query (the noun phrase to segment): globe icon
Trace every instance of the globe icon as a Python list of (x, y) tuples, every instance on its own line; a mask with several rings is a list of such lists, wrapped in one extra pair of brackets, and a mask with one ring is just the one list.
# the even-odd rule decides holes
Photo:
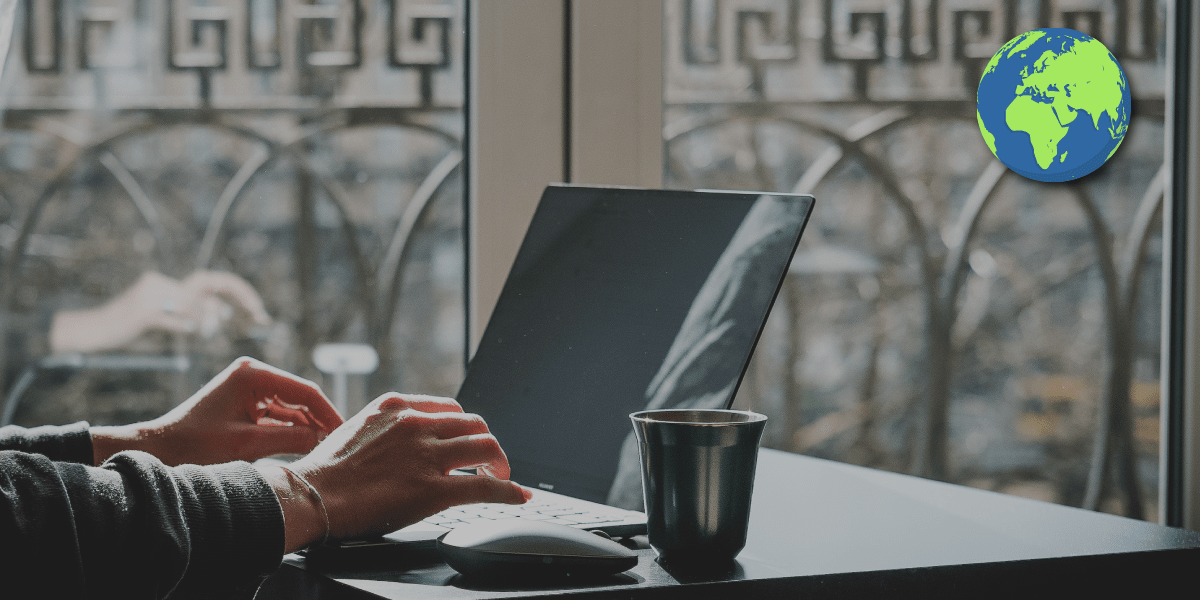
[(1007, 42), (989, 61), (980, 80), (977, 97), (977, 116), (981, 133), (991, 152), (1011, 170), (1030, 179), (1046, 182), (1071, 181), (1095, 171), (1113, 155), (1123, 139), (1129, 123), (1130, 93), (1125, 75), (1114, 56), (1097, 40), (1073, 29), (1046, 28), (1026, 32)]

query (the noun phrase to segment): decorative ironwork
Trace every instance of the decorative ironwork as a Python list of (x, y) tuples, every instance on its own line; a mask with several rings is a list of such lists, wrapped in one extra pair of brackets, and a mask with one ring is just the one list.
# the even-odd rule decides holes
[[(297, 52), (298, 62), (306, 68), (332, 67), (342, 69), (359, 68), (362, 64), (362, 36), (363, 12), (360, 0), (350, 0), (340, 5), (299, 5), (296, 10), (296, 17), (299, 30)], [(338, 29), (348, 32), (346, 37), (350, 40), (346, 49), (340, 50), (332, 49), (318, 50), (318, 39), (333, 41), (337, 36)]]
[[(996, 481), (1041, 469), (1054, 484), (1058, 500), (1094, 509), (1116, 499), (1125, 515), (1146, 517), (1154, 482), (1137, 463), (1155, 458), (1137, 451), (1146, 416), (1134, 409), (1133, 391), (1155, 383), (1139, 365), (1157, 360), (1158, 326), (1144, 321), (1156, 311), (1155, 259), (1162, 203), (1161, 137), (1163, 113), (1162, 3), (1146, 0), (839, 0), (803, 1), (673, 0), (666, 3), (665, 129), (668, 185), (813, 192), (823, 199), (798, 256), (774, 321), (780, 332), (764, 334), (765, 352), (759, 352), (739, 401), (781, 413), (771, 445), (949, 480)], [(1140, 141), (1124, 148), (1104, 173), (1069, 186), (1038, 186), (1012, 176), (985, 148), (975, 125), (974, 91), (982, 68), (1000, 46), (1021, 31), (1046, 26), (1075, 28), (1097, 37), (1119, 57), (1131, 82)], [(1022, 373), (1047, 373), (1068, 382), (1075, 374), (1051, 349), (1034, 351), (1033, 365), (979, 358), (984, 345), (1022, 348), (1012, 326), (1074, 285), (1093, 286), (1099, 319), (1073, 321), (1103, 340), (1084, 377), (1102, 383), (1094, 393), (1079, 391), (1064, 409), (1093, 424), (1087, 431), (1020, 441), (1002, 420), (1023, 418)], [(863, 346), (833, 389), (802, 384), (803, 377), (821, 379), (837, 368), (809, 356), (830, 339)], [(988, 221), (1018, 204), (1028, 224), (1071, 222), (1054, 247), (1032, 243), (1038, 234)], [(1038, 453), (1044, 462), (988, 467), (989, 452), (962, 450), (976, 434), (1014, 452)], [(1064, 256), (1050, 264), (1020, 264), (1022, 247), (1006, 245), (1033, 235), (1024, 245)], [(862, 311), (857, 322), (823, 324), (828, 307)], [(986, 428), (963, 425), (964, 402), (992, 416)], [(769, 60), (740, 48), (770, 47)], [(1007, 279), (1015, 296), (1007, 301), (999, 279)], [(829, 292), (823, 277), (849, 284)], [(902, 342), (889, 335), (907, 321)], [(821, 264), (805, 263), (807, 254), (824, 257)], [(981, 369), (997, 382), (976, 381)], [(746, 13), (772, 16), (738, 21)]]
[[(191, 0), (166, 0), (167, 18), (165, 33), (167, 64), (169, 69), (179, 71), (225, 71), (228, 63), (228, 36), (230, 13), (225, 7), (192, 5), (183, 10), (178, 7), (180, 1), (187, 2)], [(81, 46), (80, 56), (85, 58), (88, 48)], [(215, 37), (215, 42), (210, 41)]]
[[(63, 50), (63, 0), (27, 0), (26, 4), (23, 48), (24, 52), (24, 62), (26, 70), (32, 73), (58, 73), (61, 67)], [(50, 55), (48, 63), (36, 43), (40, 40), (48, 41)]]
[(282, 0), (250, 0), (245, 3), (245, 43), (247, 68), (251, 70), (264, 71), (273, 71), (282, 68), (282, 52), (280, 42), (282, 27), (281, 17), (283, 9)]
[[(9, 67), (0, 106), (6, 136), (0, 142), (0, 198), (10, 210), (0, 217), (0, 337), (39, 334), (29, 317), (38, 297), (52, 300), (64, 290), (45, 271), (80, 268), (40, 252), (42, 240), (81, 243), (55, 232), (72, 197), (94, 193), (118, 209), (126, 199), (134, 219), (123, 236), (151, 249), (136, 269), (150, 267), (178, 277), (196, 269), (239, 269), (261, 290), (272, 312), (284, 315), (291, 348), (278, 359), (286, 369), (312, 370), (308, 355), (316, 344), (331, 341), (363, 341), (378, 349), (382, 366), (359, 394), (413, 386), (448, 395), (461, 371), (461, 331), (447, 341), (428, 338), (457, 322), (432, 308), (463, 301), (458, 296), (432, 298), (447, 286), (461, 291), (461, 278), (423, 287), (410, 281), (454, 257), (461, 257), (460, 205), (454, 200), (461, 184), (462, 0), (343, 0), (98, 1), (26, 0), (20, 12), (24, 69)], [(237, 356), (180, 338), (169, 344), (193, 383), (215, 364)], [(32, 369), (19, 379), (20, 394), (37, 392), (31, 373), (75, 364), (24, 356), (7, 343), (0, 346), (0, 365)], [(265, 273), (230, 249), (262, 235), (292, 248), (290, 257), (268, 244), (251, 242), (261, 258), (292, 265)], [(198, 156), (144, 155), (165, 139), (208, 139)], [(280, 198), (289, 222), (246, 220), (247, 203), (263, 210), (263, 194)], [(179, 171), (211, 169), (204, 186), (215, 192), (176, 190)], [(282, 347), (260, 331), (238, 343), (248, 352)], [(268, 296), (270, 282), (295, 291), (288, 297)], [(424, 335), (423, 356), (405, 350)], [(35, 164), (14, 158), (41, 152)], [(176, 400), (189, 386), (176, 381)], [(3, 412), (12, 417), (17, 403), (8, 402)], [(12, 380), (0, 383), (12, 396)]]
[[(667, 102), (683, 101), (702, 92), (711, 100), (825, 101), (971, 99), (982, 67), (1000, 45), (1022, 31), (1043, 27), (1072, 27), (1100, 39), (1128, 69), (1131, 64), (1157, 61), (1162, 12), (1153, 0), (1016, 0), (998, 2), (979, 0), (683, 0), (676, 10), (668, 3), (668, 43), (679, 47), (667, 49)], [(906, 72), (904, 87), (880, 79), (880, 72)], [(1140, 93), (1161, 97), (1161, 82), (1151, 81), (1155, 88)]]
[[(118, 73), (137, 70), (143, 85), (117, 93), (106, 89), (109, 108), (140, 108), (164, 102), (166, 96), (177, 102), (246, 104), (263, 109), (265, 101), (275, 100), (280, 108), (296, 109), (295, 97), (325, 97), (342, 88), (333, 73), (362, 72), (364, 65), (379, 65), (398, 73), (416, 73), (417, 79), (409, 106), (456, 106), (461, 103), (461, 90), (452, 97), (435, 98), (435, 90), (461, 89), (460, 66), (455, 67), (456, 42), (461, 49), (461, 30), (452, 25), (462, 17), (457, 4), (392, 0), (366, 5), (360, 0), (319, 1), (235, 0), (202, 3), (195, 0), (168, 0), (163, 3), (133, 0), (98, 6), (54, 0), (25, 0), (20, 16), (23, 21), (21, 51), (25, 72), (15, 74), (37, 84), (23, 87), (32, 95), (12, 95), (8, 100), (8, 109), (43, 107), (39, 90), (59, 89), (50, 82), (74, 83), (80, 71)], [(356, 82), (373, 89), (377, 105), (396, 106), (393, 79), (361, 77)], [(200, 87), (190, 99), (179, 95), (179, 83), (173, 74), (193, 74)], [(225, 98), (210, 98), (213, 89), (221, 89)], [(364, 44), (369, 35), (382, 43)], [(285, 43), (284, 35), (294, 35), (292, 44)], [(57, 93), (48, 92), (54, 101), (63, 99)], [(252, 82), (256, 92), (244, 96)], [(445, 78), (445, 84), (436, 85), (437, 77)]]
[[(1060, 501), (1096, 508), (1116, 498), (1127, 515), (1146, 516), (1153, 487), (1136, 448), (1155, 424), (1130, 389), (1154, 388), (1143, 367), (1157, 360), (1154, 269), (1162, 192), (1160, 137), (1163, 117), (1163, 0), (665, 0), (665, 122), (668, 185), (814, 191), (823, 199), (805, 242), (845, 260), (804, 265), (802, 253), (776, 312), (786, 326), (768, 332), (744, 389), (763, 407), (774, 392), (785, 396), (774, 445), (942, 478), (1000, 480), (1028, 465), (987, 466), (987, 452), (965, 450), (980, 424), (963, 424), (964, 406), (986, 406), (992, 419), (1029, 417), (1024, 400), (1042, 399), (1027, 380), (1078, 381), (1063, 409), (1092, 426), (1084, 433), (1004, 443), (1058, 457), (1035, 466), (1056, 482)], [(285, 366), (300, 369), (314, 344), (358, 335), (381, 352), (381, 373), (415, 372), (401, 365), (461, 356), (461, 348), (400, 356), (401, 316), (439, 303), (402, 302), (421, 234), (456, 188), (461, 161), (462, 2), (418, 1), (197, 0), (80, 2), (25, 0), (21, 13), (21, 61), (10, 61), (6, 77), (4, 161), (0, 188), (2, 268), (0, 331), (27, 327), (29, 265), (54, 265), (66, 241), (41, 228), (63, 199), (98, 189), (123, 199), (152, 251), (148, 262), (168, 272), (233, 264), (232, 248), (270, 248), (285, 235), (233, 242), (239, 207), (253, 201), (254, 185), (274, 189), (294, 219), (285, 228), (292, 247), (295, 354)], [(1073, 26), (1099, 38), (1122, 60), (1135, 98), (1130, 136), (1102, 174), (1072, 187), (1033, 186), (993, 163), (976, 130), (973, 95), (980, 68), (999, 46), (1018, 32), (1042, 26)], [(244, 150), (209, 155), (224, 177), (184, 236), (179, 215), (195, 215), (196, 206), (171, 202), (126, 149), (143, 139), (218, 131)], [(389, 167), (404, 179), (377, 193), (404, 207), (386, 220), (362, 216), (371, 196), (357, 185), (369, 159), (381, 154), (370, 142), (340, 152), (332, 141), (353, 131), (387, 131), (420, 137), (415, 163)], [(1026, 350), (1058, 318), (1078, 326), (1078, 366), (1042, 347)], [(810, 381), (833, 373), (821, 335), (862, 351), (832, 364), (847, 371), (825, 389)], [(1027, 255), (1031, 223), (1048, 229), (1060, 241), (1044, 255)], [(830, 325), (824, 306), (858, 315), (850, 323)], [(1000, 343), (1023, 359), (1008, 362), (983, 356)], [(782, 392), (772, 391), (770, 360), (783, 361)], [(338, 272), (318, 269), (336, 253)], [(457, 224), (441, 224), (446, 236), (460, 235)], [(405, 384), (375, 380), (372, 391)], [(184, 344), (177, 355), (198, 354)]]
[(388, 64), (396, 68), (416, 68), (420, 73), (421, 104), (433, 103), (433, 74), (436, 70), (448, 68), (451, 60), (451, 36), (452, 12), (450, 7), (433, 5), (419, 6), (397, 5), (397, 0), (389, 0), (392, 17), (388, 20)]

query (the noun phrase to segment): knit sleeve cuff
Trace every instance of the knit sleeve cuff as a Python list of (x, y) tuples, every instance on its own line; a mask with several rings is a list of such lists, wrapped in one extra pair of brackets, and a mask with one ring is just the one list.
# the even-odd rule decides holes
[(182, 465), (174, 468), (187, 490), (182, 495), (183, 507), (188, 519), (191, 541), (191, 554), (188, 569), (178, 591), (188, 590), (190, 597), (216, 596), (239, 597), (255, 588), (280, 565), (284, 548), (284, 526), (282, 508), (272, 488), (249, 463), (234, 462), (212, 466)]
[(238, 461), (209, 467), (224, 488), (229, 502), (229, 511), (232, 516), (231, 527), (239, 539), (237, 547), (230, 549), (239, 562), (243, 561), (253, 572), (266, 573), (273, 571), (280, 565), (285, 545), (282, 507), (274, 491), (258, 471), (249, 463)]
[(86, 422), (79, 422), (70, 425), (54, 426), (43, 426), (27, 429), (15, 426), (0, 427), (0, 450), (10, 450), (43, 455), (53, 461), (81, 463), (91, 465), (93, 460), (92, 440)]

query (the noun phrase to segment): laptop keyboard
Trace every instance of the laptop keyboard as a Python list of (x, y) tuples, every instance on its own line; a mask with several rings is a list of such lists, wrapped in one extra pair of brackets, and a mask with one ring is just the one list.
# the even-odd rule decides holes
[(625, 521), (629, 512), (600, 505), (582, 505), (551, 499), (539, 499), (535, 498), (526, 503), (519, 505), (485, 503), (456, 506), (424, 519), (424, 523), (453, 529), (477, 522), (516, 518), (557, 523), (582, 528), (600, 527), (607, 524)]

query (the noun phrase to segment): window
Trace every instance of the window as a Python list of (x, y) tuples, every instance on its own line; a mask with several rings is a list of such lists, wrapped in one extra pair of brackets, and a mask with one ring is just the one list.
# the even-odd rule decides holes
[[(152, 418), (185, 397), (231, 360), (245, 353), (334, 386), (313, 364), (313, 348), (332, 341), (366, 344), (378, 352), (380, 365), (370, 376), (349, 376), (350, 411), (384, 390), (409, 389), (452, 396), (461, 378), (464, 336), (462, 159), (465, 2), (461, 1), (171, 0), (167, 2), (34, 0), (20, 3), (12, 45), (0, 89), (4, 136), (0, 140), (0, 250), (4, 272), (0, 293), (6, 420), (32, 425), (86, 419), (97, 424)], [(248, 281), (264, 300), (271, 324), (254, 323), (238, 312), (220, 308), (190, 334), (150, 331), (132, 341), (80, 352), (55, 352), (46, 341), (53, 312), (107, 305), (149, 270), (179, 279), (204, 269), (230, 272)], [(148, 307), (154, 314), (181, 307)]]
[[(1164, 105), (1166, 74), (1166, 2), (788, 1), (742, 3), (711, 0), (668, 0), (664, 6), (664, 96), (665, 184), (672, 187), (754, 189), (815, 193), (819, 204), (736, 403), (770, 414), (767, 446), (1151, 520), (1158, 519)], [(983, 66), (1008, 38), (1037, 27), (1072, 27), (1098, 38), (1117, 56), (1129, 79), (1134, 102), (1130, 129), (1120, 150), (1105, 167), (1073, 185), (1040, 184), (1011, 173), (992, 157), (977, 128), (974, 93)]]
[[(650, 120), (648, 109), (632, 109), (596, 128), (586, 104), (624, 95), (645, 101), (644, 71), (662, 68), (663, 186), (814, 191), (818, 210), (736, 403), (772, 415), (767, 445), (1151, 519), (1158, 510), (1163, 237), (1162, 212), (1169, 2), (1035, 2), (857, 0), (844, 2), (665, 0), (660, 15), (660, 66), (648, 58), (622, 59), (624, 78), (605, 72), (618, 48), (648, 47), (656, 41), (639, 29), (654, 18), (630, 9), (602, 11), (590, 0), (533, 3), (548, 17), (521, 36), (561, 59), (533, 69), (560, 88), (564, 108), (544, 114), (548, 142), (568, 155), (530, 160), (544, 167), (544, 180), (628, 184), (632, 169), (586, 174), (579, 167), (622, 159), (644, 146), (634, 133), (613, 131)], [(980, 68), (1011, 34), (1044, 25), (1069, 26), (1094, 34), (1119, 56), (1135, 97), (1133, 124), (1119, 153), (1106, 168), (1076, 185), (1043, 187), (995, 166), (975, 124), (972, 95)], [(470, 254), (500, 263), (510, 262), (527, 216), (505, 226), (480, 218), (477, 235), (507, 241), (479, 244)], [(530, 211), (533, 195), (489, 193), (473, 200), (494, 210)], [(478, 284), (473, 328), (486, 321), (487, 296), (498, 291), (500, 280)], [(481, 79), (514, 66), (491, 51), (478, 64)], [(520, 98), (522, 91), (491, 91), (490, 102)], [(589, 46), (591, 31), (604, 31), (609, 43)], [(539, 98), (555, 92), (550, 84), (536, 90)], [(482, 117), (477, 129), (497, 126)]]
[[(1163, 0), (663, 0), (523, 0), (511, 3), (422, 0), (173, 0), (169, 2), (33, 0), (22, 4), (0, 88), (4, 135), (0, 142), (0, 347), (7, 415), (20, 423), (133, 420), (159, 414), (235, 356), (248, 353), (320, 380), (311, 351), (325, 342), (361, 342), (379, 351), (376, 373), (349, 381), (355, 403), (389, 388), (452, 395), (542, 187), (552, 181), (814, 192), (819, 206), (736, 403), (770, 414), (769, 446), (1151, 519), (1157, 511), (1162, 350), (1163, 197), (1170, 188), (1161, 151), (1168, 140), (1170, 3)], [(990, 157), (973, 120), (973, 82), (991, 53), (1014, 33), (1046, 25), (1078, 28), (1101, 39), (1121, 60), (1135, 97), (1130, 133), (1109, 165), (1076, 185), (1039, 185), (1006, 172)], [(104, 305), (149, 269), (182, 278), (200, 267), (236, 272), (262, 294), (274, 324), (248, 327), (236, 317), (204, 335), (154, 333), (105, 352), (54, 354), (46, 341), (53, 312)]]

